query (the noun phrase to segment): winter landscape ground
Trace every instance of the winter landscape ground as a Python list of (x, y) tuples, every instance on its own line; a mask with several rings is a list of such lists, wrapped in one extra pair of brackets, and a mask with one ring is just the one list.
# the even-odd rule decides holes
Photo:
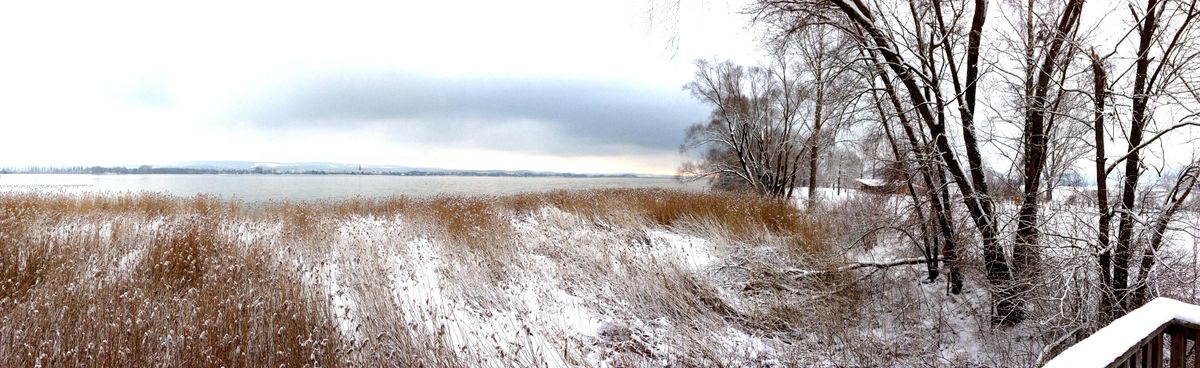
[[(878, 228), (899, 221), (899, 197), (827, 191), (822, 202), (802, 211), (796, 204), (711, 193), (618, 189), (483, 197), (390, 198), (318, 202), (271, 203), (255, 207), (204, 196), (185, 198), (153, 194), (59, 194), (9, 193), (0, 195), (0, 341), (0, 366), (762, 366), (1024, 366), (1034, 364), (1061, 333), (1057, 325), (1076, 317), (1055, 315), (1056, 295), (1043, 295), (1031, 312), (1033, 322), (1010, 328), (992, 326), (981, 274), (966, 274), (967, 292), (949, 296), (944, 278), (929, 283), (920, 264), (878, 268), (868, 264), (918, 257), (912, 245)], [(1088, 276), (1088, 266), (1071, 264), (1070, 245), (1046, 250), (1064, 288), (1046, 288), (1072, 294), (1071, 281)], [(1196, 267), (1180, 267), (1158, 293), (1195, 301)], [(1194, 251), (1163, 264), (1196, 265)], [(1195, 249), (1191, 237), (1180, 250)], [(846, 265), (865, 266), (836, 272)]]

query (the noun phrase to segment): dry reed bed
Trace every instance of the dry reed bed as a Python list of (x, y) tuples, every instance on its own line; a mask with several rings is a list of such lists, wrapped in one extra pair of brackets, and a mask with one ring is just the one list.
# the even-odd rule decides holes
[(775, 271), (779, 266), (834, 259), (820, 239), (825, 224), (803, 215), (789, 204), (720, 194), (651, 190), (599, 190), (490, 197), (384, 198), (326, 202), (270, 203), (253, 207), (212, 197), (177, 198), (156, 194), (98, 194), (94, 195), (0, 194), (0, 342), (0, 366), (520, 366), (621, 364), (783, 364), (801, 362), (800, 347), (777, 343), (776, 337), (804, 334), (821, 314), (819, 303), (801, 302), (797, 288), (819, 290), (838, 280), (791, 284)]

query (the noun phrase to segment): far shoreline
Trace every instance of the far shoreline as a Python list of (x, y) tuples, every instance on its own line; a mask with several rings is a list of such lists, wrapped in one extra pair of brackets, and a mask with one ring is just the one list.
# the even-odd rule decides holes
[(365, 171), (364, 172), (308, 170), (303, 171), (253, 170), (199, 169), (183, 168), (154, 168), (149, 170), (120, 168), (103, 168), (99, 170), (72, 170), (20, 171), (0, 170), (0, 175), (47, 175), (51, 174), (78, 175), (94, 175), (98, 176), (109, 175), (261, 175), (265, 176), (284, 175), (309, 176), (397, 176), (420, 177), (500, 177), (523, 178), (619, 178), (642, 179), (677, 179), (675, 175), (635, 174), (588, 174), (545, 172), (477, 170), (402, 171)]

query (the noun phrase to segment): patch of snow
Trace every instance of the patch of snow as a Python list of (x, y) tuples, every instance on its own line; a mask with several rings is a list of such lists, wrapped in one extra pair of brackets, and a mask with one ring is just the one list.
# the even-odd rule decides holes
[(664, 230), (656, 229), (647, 231), (646, 235), (650, 240), (651, 252), (657, 259), (682, 262), (683, 265), (692, 270), (702, 270), (715, 263), (717, 259), (714, 255), (711, 242), (705, 239), (693, 236), (684, 235)]
[(776, 358), (776, 351), (762, 339), (758, 337), (750, 335), (738, 329), (732, 328), (728, 328), (726, 332), (726, 336), (724, 340), (727, 348), (733, 355), (733, 364), (745, 366), (751, 365), (766, 366), (781, 366), (785, 365)]
[(350, 341), (358, 341), (360, 337), (358, 329), (359, 325), (357, 313), (357, 302), (352, 298), (348, 292), (344, 291), (340, 281), (341, 275), (337, 260), (337, 252), (329, 256), (330, 261), (326, 263), (326, 287), (331, 299), (330, 306), (337, 323), (339, 330), (346, 339)]
[(556, 241), (560, 226), (546, 224), (565, 214), (542, 211), (541, 215), (519, 216), (510, 220), (515, 232), (528, 241), (519, 243), (515, 251), (521, 255), (507, 267), (505, 280), (499, 281), (475, 279), (488, 276), (466, 271), (475, 267), (469, 260), (464, 264), (459, 254), (443, 249), (444, 245), (432, 238), (416, 237), (397, 248), (385, 252), (391, 271), (395, 299), (406, 319), (418, 323), (427, 331), (438, 331), (450, 349), (463, 355), (464, 360), (487, 366), (568, 366), (582, 363), (593, 349), (601, 328), (611, 317), (601, 315), (589, 307), (588, 300), (564, 288), (561, 260), (539, 252), (552, 252), (565, 245)]
[[(843, 188), (817, 187), (815, 197), (819, 203), (839, 203), (856, 197), (860, 192), (856, 189), (841, 187)], [(792, 196), (797, 206), (803, 207), (807, 205), (809, 188), (807, 187), (795, 187)]]
[(879, 187), (884, 185), (887, 183), (883, 179), (867, 178), (860, 178), (854, 180), (861, 184), (868, 186), (875, 187)]
[(137, 263), (141, 258), (143, 251), (142, 249), (135, 249), (124, 255), (118, 262), (118, 272), (130, 272)]

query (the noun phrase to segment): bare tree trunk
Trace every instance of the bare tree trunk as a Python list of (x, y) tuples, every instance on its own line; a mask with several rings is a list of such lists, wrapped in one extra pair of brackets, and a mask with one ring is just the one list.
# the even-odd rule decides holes
[[(931, 224), (927, 220), (919, 197), (913, 183), (915, 179), (909, 171), (905, 170), (906, 179), (905, 183), (908, 194), (913, 203), (913, 210), (918, 219), (918, 224), (921, 230), (922, 249), (925, 257), (927, 274), (930, 281), (936, 280), (939, 275), (939, 268), (935, 258), (931, 254), (930, 250), (936, 246), (933, 233), (929, 228)], [(877, 94), (872, 94), (887, 141), (898, 166), (902, 169), (907, 169), (905, 163), (907, 156), (901, 152), (892, 131), (883, 107), (880, 102)], [(961, 291), (961, 282), (959, 287)]]
[[(937, 265), (937, 249), (942, 242), (942, 260), (948, 268), (948, 285), (952, 294), (961, 294), (962, 287), (961, 270), (957, 250), (957, 245), (953, 238), (952, 221), (950, 214), (948, 196), (945, 190), (944, 171), (936, 163), (927, 148), (927, 144), (918, 139), (906, 115), (899, 113), (899, 119), (907, 139), (917, 155), (918, 161), (918, 170), (926, 188), (926, 193), (929, 198), (932, 219), (926, 222), (922, 216), (922, 230), (926, 235), (926, 243), (923, 249), (929, 262), (929, 280), (934, 280), (938, 276)], [(896, 111), (904, 111), (893, 85), (877, 62), (871, 65), (880, 76), (887, 96)], [(918, 211), (922, 211), (917, 191), (913, 184), (911, 176), (907, 183), (907, 188)], [(936, 173), (942, 173), (941, 179), (935, 181)], [(890, 129), (885, 125), (885, 132), (891, 137)], [(894, 147), (896, 154), (899, 160), (898, 148)], [(941, 232), (933, 231), (934, 226)]]
[(954, 236), (953, 227), (953, 213), (946, 184), (944, 172), (939, 169), (934, 177), (934, 183), (939, 187), (935, 193), (940, 194), (939, 200), (931, 203), (935, 210), (943, 244), (943, 261), (948, 267), (948, 284), (949, 292), (956, 295), (961, 293), (963, 285), (961, 273), (961, 263), (959, 257), (957, 241)]
[(1147, 120), (1147, 82), (1150, 63), (1149, 51), (1157, 25), (1157, 16), (1158, 0), (1148, 0), (1144, 20), (1139, 30), (1139, 42), (1136, 61), (1131, 110), (1132, 119), (1128, 136), (1128, 145), (1129, 155), (1126, 159), (1122, 183), (1122, 192), (1120, 204), (1120, 216), (1118, 228), (1118, 237), (1113, 256), (1113, 288), (1115, 295), (1114, 305), (1118, 313), (1123, 313), (1131, 307), (1128, 299), (1129, 293), (1128, 269), (1133, 250), (1134, 212), (1140, 160), (1140, 146)]
[(1149, 274), (1155, 263), (1158, 251), (1163, 243), (1165, 233), (1170, 222), (1191, 193), (1196, 183), (1197, 173), (1200, 167), (1193, 165), (1186, 168), (1176, 182), (1167, 200), (1167, 208), (1158, 219), (1152, 232), (1150, 242), (1143, 254), (1134, 287), (1133, 296), (1129, 299), (1133, 305), (1141, 305), (1145, 303), (1149, 279)]
[[(982, 158), (974, 126), (974, 121), (978, 76), (979, 47), (981, 43), (983, 26), (986, 20), (987, 0), (975, 0), (965, 57), (966, 67), (965, 84), (959, 80), (955, 57), (948, 47), (943, 47), (958, 102), (970, 178), (963, 172), (953, 154), (952, 148), (945, 136), (945, 126), (940, 124), (929, 126), (937, 148), (962, 193), (969, 212), (980, 232), (982, 240), (987, 278), (993, 289), (993, 322), (1006, 325), (1016, 324), (1024, 319), (1023, 303), (1014, 296), (1014, 274), (1000, 245), (993, 201), (990, 195), (983, 168)], [(941, 11), (941, 0), (935, 0), (933, 5), (941, 35), (948, 34)], [(955, 244), (946, 244), (951, 248)]]
[[(902, 55), (897, 49), (897, 43), (875, 25), (874, 13), (861, 1), (830, 0), (861, 33), (861, 39), (866, 43), (864, 47), (875, 56), (881, 57), (883, 65), (894, 74), (903, 86), (916, 114), (928, 129), (936, 152), (942, 159), (963, 196), (963, 201), (982, 238), (986, 274), (993, 293), (993, 322), (1010, 326), (1024, 320), (1023, 303), (1012, 296), (1012, 272), (998, 238), (999, 234), (993, 203), (984, 180), (981, 156), (975, 136), (973, 122), (975, 89), (978, 73), (978, 57), (981, 34), (987, 11), (987, 0), (976, 0), (966, 53), (967, 71), (961, 111), (969, 118), (962, 121), (965, 146), (967, 151), (970, 177), (960, 163), (950, 142), (944, 125), (935, 117), (931, 107), (937, 104), (923, 96), (923, 89)], [(936, 0), (934, 8), (941, 8)]]
[(809, 139), (810, 143), (809, 148), (808, 197), (807, 205), (811, 208), (815, 202), (816, 197), (818, 162), (821, 144), (821, 133), (824, 117), (826, 73), (823, 62), (825, 51), (823, 42), (818, 42), (816, 53), (817, 68), (814, 69), (815, 76), (814, 81), (816, 90), (813, 126), (812, 132)]
[(1095, 165), (1097, 189), (1097, 209), (1099, 214), (1098, 227), (1098, 244), (1099, 252), (1098, 256), (1100, 292), (1099, 306), (1100, 322), (1106, 324), (1115, 318), (1113, 280), (1111, 263), (1112, 251), (1109, 247), (1110, 243), (1110, 232), (1112, 213), (1109, 208), (1108, 196), (1105, 149), (1104, 116), (1107, 97), (1107, 74), (1102, 61), (1093, 49), (1091, 55), (1094, 88), (1093, 92), (1094, 104), (1094, 141), (1096, 152)]
[[(1050, 103), (1047, 98), (1050, 85), (1056, 68), (1061, 63), (1066, 64), (1059, 57), (1062, 47), (1078, 22), (1078, 18), (1083, 4), (1083, 0), (1070, 0), (1065, 7), (1054, 36), (1046, 51), (1042, 64), (1038, 71), (1036, 82), (1033, 86), (1033, 95), (1029, 96), (1024, 134), (1023, 177), (1022, 202), (1017, 215), (1017, 226), (1013, 251), (1013, 267), (1018, 294), (1030, 291), (1038, 275), (1039, 252), (1037, 248), (1039, 232), (1038, 225), (1042, 173), (1046, 155), (1048, 136), (1045, 122)], [(1028, 74), (1027, 79), (1034, 77)]]
[(822, 121), (821, 123), (822, 113), (821, 92), (819, 89), (817, 103), (814, 114), (815, 118), (814, 122), (813, 137), (809, 138), (813, 142), (810, 146), (809, 152), (808, 191), (808, 206), (812, 206), (816, 198), (817, 178), (817, 174), (819, 162), (819, 137), (816, 135), (820, 132)]

